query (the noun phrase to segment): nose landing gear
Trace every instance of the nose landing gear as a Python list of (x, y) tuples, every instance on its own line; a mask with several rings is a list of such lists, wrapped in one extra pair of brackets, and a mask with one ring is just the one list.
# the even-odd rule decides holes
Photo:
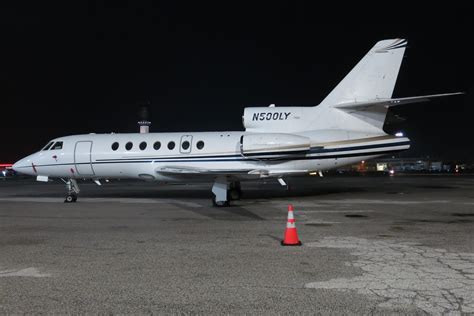
[(64, 201), (64, 203), (73, 203), (77, 201), (77, 196), (80, 191), (76, 180), (74, 179), (70, 179), (67, 181), (62, 180), (65, 182), (68, 193)]

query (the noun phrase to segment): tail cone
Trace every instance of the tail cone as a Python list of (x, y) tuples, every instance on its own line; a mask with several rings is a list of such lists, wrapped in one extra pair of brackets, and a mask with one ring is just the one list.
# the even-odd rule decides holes
[(292, 205), (288, 205), (288, 216), (286, 228), (284, 238), (282, 242), (281, 243), (282, 246), (301, 246), (302, 244), (298, 237), (297, 231), (296, 229), (294, 215), (293, 211), (293, 207)]

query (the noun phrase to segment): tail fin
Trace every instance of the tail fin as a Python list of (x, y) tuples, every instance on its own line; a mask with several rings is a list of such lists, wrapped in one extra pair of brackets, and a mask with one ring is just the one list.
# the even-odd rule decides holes
[(379, 41), (346, 76), (318, 106), (329, 107), (345, 103), (352, 103), (370, 101), (380, 99), (391, 99), (400, 67), (407, 43), (406, 39), (391, 39)]

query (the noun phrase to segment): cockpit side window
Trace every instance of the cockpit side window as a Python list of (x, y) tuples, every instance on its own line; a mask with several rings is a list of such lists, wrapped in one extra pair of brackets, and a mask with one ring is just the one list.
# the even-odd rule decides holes
[(61, 141), (59, 141), (55, 143), (51, 148), (51, 150), (58, 150), (62, 149), (63, 145), (63, 142)]
[(45, 151), (43, 150), (48, 150), (53, 144), (55, 142), (50, 142), (41, 150)]

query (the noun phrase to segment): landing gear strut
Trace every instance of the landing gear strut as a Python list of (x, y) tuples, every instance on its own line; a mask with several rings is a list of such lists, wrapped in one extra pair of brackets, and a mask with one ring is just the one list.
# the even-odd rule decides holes
[(212, 191), (214, 195), (212, 199), (213, 205), (217, 207), (222, 207), (230, 205), (230, 200), (240, 200), (242, 193), (241, 189), (240, 182), (237, 181), (231, 182), (226, 178), (218, 178), (216, 179), (212, 188)]
[(228, 196), (230, 200), (240, 200), (242, 196), (242, 192), (240, 182), (238, 181), (234, 181), (236, 182), (231, 182), (229, 187)]
[(70, 179), (67, 181), (62, 180), (66, 183), (66, 187), (68, 191), (68, 193), (64, 201), (64, 203), (73, 203), (77, 201), (77, 196), (80, 191), (76, 180), (74, 179)]

